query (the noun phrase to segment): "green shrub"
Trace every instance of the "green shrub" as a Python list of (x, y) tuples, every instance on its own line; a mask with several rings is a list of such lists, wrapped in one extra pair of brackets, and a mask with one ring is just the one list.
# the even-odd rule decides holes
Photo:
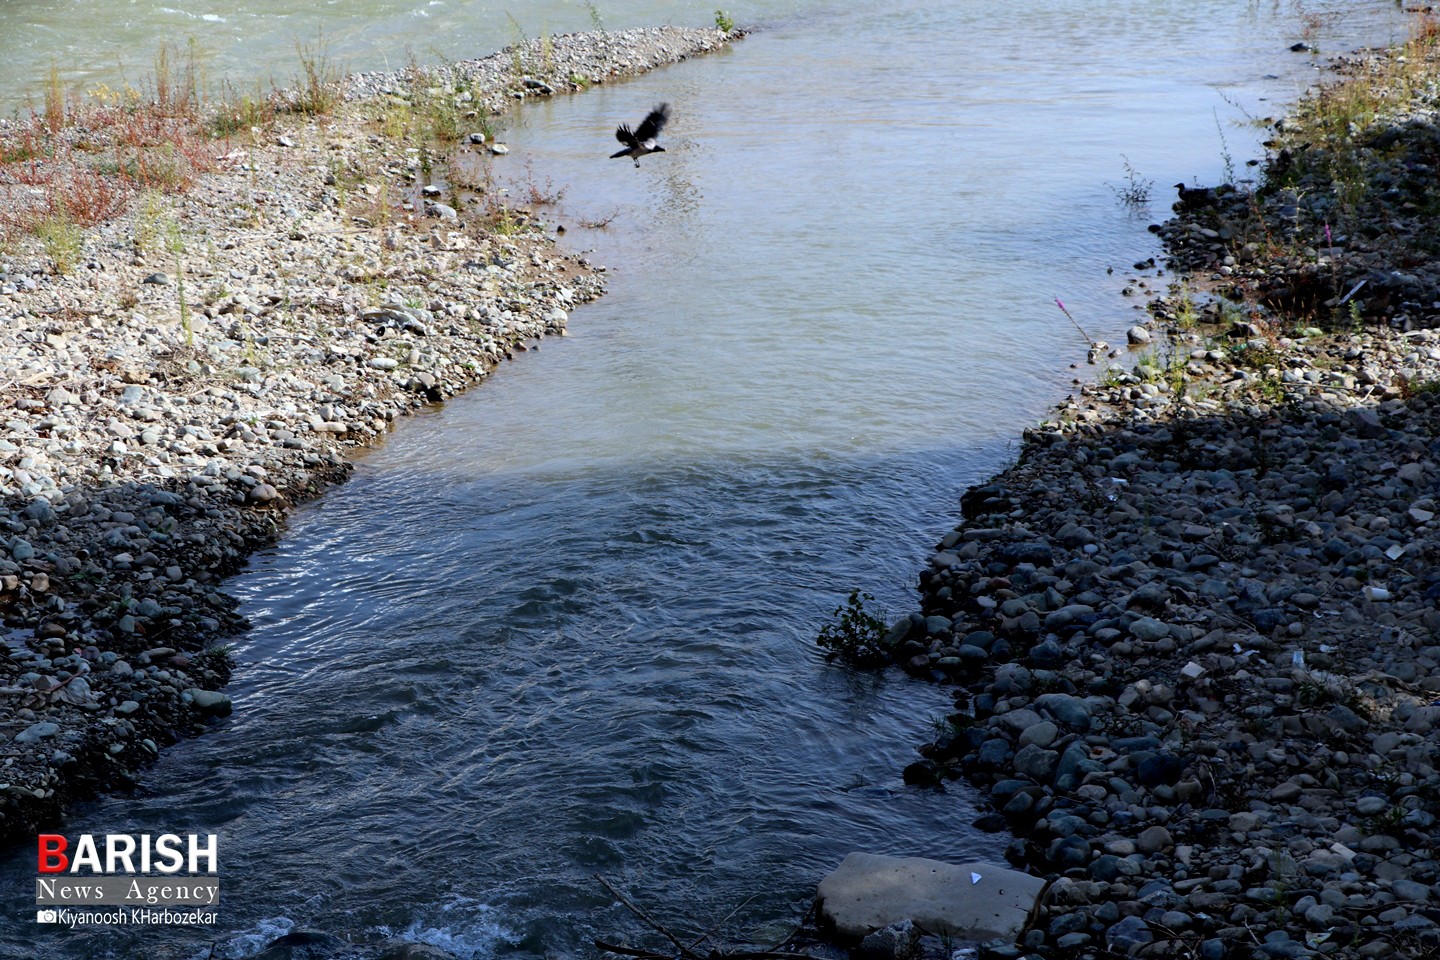
[(875, 667), (883, 665), (891, 659), (883, 644), (888, 625), (879, 612), (872, 612), (867, 605), (874, 602), (874, 597), (857, 589), (852, 590), (846, 603), (836, 608), (832, 615), (832, 622), (823, 625), (817, 638), (817, 644), (826, 650), (829, 658), (842, 660), (856, 667)]

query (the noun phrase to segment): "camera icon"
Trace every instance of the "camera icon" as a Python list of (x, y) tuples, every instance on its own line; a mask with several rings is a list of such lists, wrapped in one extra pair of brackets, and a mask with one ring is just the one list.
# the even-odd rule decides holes
[(59, 922), (57, 911), (52, 909), (37, 910), (36, 919), (37, 923), (55, 923)]

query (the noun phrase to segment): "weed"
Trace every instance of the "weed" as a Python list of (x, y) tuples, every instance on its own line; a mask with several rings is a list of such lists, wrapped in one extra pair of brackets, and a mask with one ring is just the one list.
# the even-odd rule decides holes
[(1440, 393), (1440, 380), (1435, 379), (1427, 380), (1406, 377), (1403, 373), (1396, 376), (1396, 384), (1400, 391), (1401, 399), (1409, 399), (1424, 394), (1433, 394)]
[(330, 59), (324, 38), (322, 33), (314, 46), (296, 41), (295, 47), (302, 71), (301, 86), (288, 105), (294, 112), (314, 116), (327, 115), (333, 112), (344, 99), (339, 68)]
[(528, 199), (532, 206), (543, 206), (556, 204), (562, 200), (569, 187), (563, 186), (557, 189), (550, 178), (545, 178), (543, 184), (538, 183), (535, 178), (528, 159), (525, 166), (526, 174), (526, 188)]
[(1077, 330), (1086, 339), (1087, 343), (1092, 344), (1096, 342), (1080, 325), (1063, 303), (1058, 297), (1054, 297), (1054, 301), (1059, 309), (1070, 322)]
[(481, 114), (471, 119), (474, 125), (478, 128), (476, 132), (480, 133), (484, 138), (488, 142), (495, 140), (498, 130), (490, 117)]
[(526, 73), (524, 57), (524, 49), (528, 42), (528, 38), (523, 28), (517, 19), (511, 14), (507, 13), (513, 37), (509, 50), (511, 61), (512, 84), (516, 86), (520, 85)]
[(0, 166), (20, 165), (39, 159), (42, 155), (42, 148), (33, 127), (26, 126), (15, 139), (0, 142)]
[(132, 236), (132, 243), (137, 253), (143, 255), (159, 252), (161, 232), (165, 229), (165, 211), (159, 194), (153, 191), (146, 191), (142, 196), (139, 207), (134, 216)]
[(610, 223), (614, 221), (621, 211), (616, 207), (611, 210), (608, 214), (597, 218), (582, 218), (578, 221), (581, 226), (591, 229), (604, 229), (608, 227)]
[(591, 0), (585, 0), (585, 5), (593, 28), (597, 31), (603, 32), (605, 28), (602, 16), (597, 5)]
[(1195, 303), (1192, 291), (1187, 281), (1181, 281), (1176, 288), (1174, 318), (1175, 325), (1183, 330), (1194, 329), (1199, 323), (1199, 316)]
[(1122, 187), (1107, 184), (1125, 209), (1132, 214), (1141, 214), (1147, 209), (1155, 181), (1141, 177), (1131, 164), (1127, 157), (1122, 155), (1123, 168), (1126, 175), (1126, 182)]
[(1233, 184), (1237, 182), (1236, 166), (1228, 147), (1228, 143), (1224, 134), (1223, 126), (1218, 115), (1218, 110), (1213, 110), (1213, 114), (1221, 147), (1221, 155), (1224, 174), (1224, 183)]
[(228, 681), (237, 663), (234, 653), (234, 648), (230, 645), (213, 645), (191, 658), (192, 666), (201, 671), (210, 671), (218, 675), (223, 682)]
[(1278, 365), (1282, 361), (1279, 352), (1273, 345), (1263, 340), (1256, 339), (1233, 345), (1227, 348), (1235, 365), (1255, 371), (1261, 371)]
[(735, 21), (727, 12), (722, 9), (717, 9), (715, 12), (714, 21), (717, 28), (724, 33), (729, 34), (735, 29)]
[(1100, 380), (1100, 384), (1104, 387), (1112, 389), (1125, 385), (1131, 379), (1130, 375), (1121, 367), (1117, 365), (1113, 365), (1106, 369)]
[(162, 44), (158, 47), (154, 60), (154, 103), (162, 115), (170, 117), (192, 116), (198, 111), (200, 91), (198, 59), (198, 48), (192, 38), (182, 56), (177, 48), (170, 44)]
[(78, 263), (82, 254), (84, 237), (82, 229), (72, 221), (62, 205), (34, 226), (34, 234), (53, 263), (57, 274), (68, 274)]
[(185, 337), (186, 347), (193, 346), (194, 333), (186, 297), (184, 266), (183, 258), (185, 251), (184, 239), (178, 224), (172, 220), (166, 223), (166, 249), (173, 256), (175, 261), (177, 296), (181, 322)]
[(432, 141), (442, 144), (456, 143), (461, 137), (461, 125), (462, 113), (461, 106), (455, 95), (448, 88), (419, 94), (425, 135)]
[(1161, 378), (1161, 374), (1164, 365), (1162, 361), (1160, 351), (1154, 347), (1149, 347), (1139, 352), (1136, 357), (1135, 374), (1142, 382), (1158, 382)]
[(210, 135), (217, 137), (226, 137), (238, 132), (266, 128), (274, 122), (276, 111), (274, 99), (261, 93), (258, 87), (254, 95), (238, 93), (233, 86), (227, 85), (220, 104), (211, 113), (208, 124)]
[(975, 718), (964, 713), (957, 712), (944, 715), (933, 715), (929, 721), (937, 737), (954, 736), (974, 726), (976, 722)]
[(524, 232), (526, 224), (523, 214), (504, 203), (500, 203), (489, 210), (483, 221), (491, 233), (504, 236), (512, 236)]
[(45, 126), (52, 135), (57, 134), (64, 128), (66, 119), (66, 95), (57, 64), (52, 59), (44, 90), (44, 108)]
[[(1177, 395), (1183, 393), (1188, 382), (1188, 356), (1172, 344), (1162, 350), (1154, 347), (1148, 348), (1138, 354), (1133, 376), (1144, 383), (1167, 384), (1172, 392)], [(1125, 381), (1122, 370), (1115, 376), (1119, 368), (1111, 367), (1104, 385), (1111, 386), (1123, 385)]]
[(832, 621), (822, 627), (817, 638), (817, 644), (828, 651), (827, 656), (840, 659), (856, 667), (874, 667), (888, 662), (890, 658), (883, 646), (886, 624), (882, 617), (871, 611), (867, 605), (874, 602), (874, 598), (856, 588), (852, 590), (846, 603), (836, 608), (832, 615)]

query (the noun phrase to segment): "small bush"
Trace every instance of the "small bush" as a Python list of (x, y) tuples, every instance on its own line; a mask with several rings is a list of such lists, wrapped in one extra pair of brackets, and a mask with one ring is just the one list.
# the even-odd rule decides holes
[(67, 274), (77, 265), (82, 255), (84, 233), (61, 209), (38, 223), (34, 231), (46, 254), (53, 261), (57, 273)]
[(296, 42), (296, 50), (302, 70), (301, 85), (290, 105), (294, 112), (313, 116), (331, 114), (344, 100), (341, 71), (329, 58), (328, 49), (322, 36), (314, 47)]
[(832, 621), (823, 626), (817, 638), (817, 644), (826, 650), (829, 658), (842, 660), (857, 667), (877, 667), (889, 662), (890, 658), (882, 643), (887, 630), (886, 622), (878, 612), (872, 612), (867, 605), (874, 602), (873, 596), (854, 588), (845, 604), (837, 607), (832, 615)]
[(735, 21), (727, 12), (722, 9), (715, 10), (715, 24), (718, 29), (727, 34), (733, 31), (735, 27)]

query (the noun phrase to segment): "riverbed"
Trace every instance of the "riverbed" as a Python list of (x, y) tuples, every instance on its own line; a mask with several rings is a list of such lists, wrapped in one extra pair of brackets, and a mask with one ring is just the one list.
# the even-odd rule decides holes
[[(609, 267), (609, 295), (570, 317), (571, 336), (509, 363), (479, 390), (415, 419), (361, 460), (353, 481), (297, 512), (286, 540), (230, 585), (256, 626), (236, 644), (235, 715), (205, 737), (169, 749), (133, 796), (100, 801), (78, 813), (72, 832), (219, 832), (223, 919), (214, 929), (65, 932), (36, 928), (22, 909), (0, 941), (14, 955), (147, 956), (243, 956), (294, 925), (430, 942), (464, 957), (574, 955), (593, 936), (636, 931), (589, 874), (613, 876), (659, 913), (704, 927), (755, 893), (732, 927), (757, 939), (800, 918), (817, 879), (851, 849), (952, 858), (997, 857), (1001, 843), (974, 830), (967, 788), (932, 794), (903, 788), (898, 773), (949, 698), (895, 674), (855, 677), (819, 659), (812, 638), (829, 611), (857, 586), (900, 614), (928, 547), (952, 521), (958, 491), (1007, 462), (1013, 439), (1066, 393), (1087, 344), (1052, 302), (1058, 296), (1092, 336), (1121, 343), (1143, 289), (1166, 280), (1130, 266), (1157, 253), (1146, 224), (1165, 215), (1174, 181), (1213, 183), (1257, 151), (1261, 118), (1315, 78), (1314, 55), (1286, 50), (1303, 39), (1325, 50), (1384, 40), (1394, 5), (1374, 2), (1313, 22), (1282, 4), (979, 4), (948, 11), (917, 3), (767, 10), (768, 26), (726, 53), (524, 109), (505, 130), (514, 189), (547, 181), (565, 196), (544, 216), (567, 227), (565, 242)], [(674, 107), (665, 153), (632, 164), (607, 160), (612, 129), (664, 99)], [(32, 862), (24, 852), (7, 863), (4, 886), (12, 903), (28, 902)], [(1126, 163), (1154, 187), (1148, 212), (1119, 203)]]

